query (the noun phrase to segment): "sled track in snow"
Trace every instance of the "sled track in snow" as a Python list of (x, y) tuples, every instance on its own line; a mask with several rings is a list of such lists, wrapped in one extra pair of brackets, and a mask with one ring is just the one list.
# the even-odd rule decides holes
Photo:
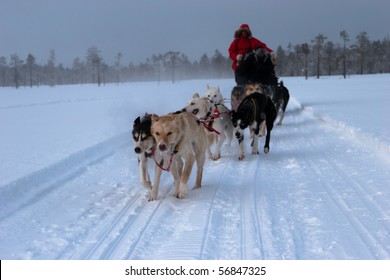
[(215, 207), (215, 198), (217, 193), (221, 187), (222, 183), (222, 178), (225, 176), (227, 168), (229, 164), (231, 159), (229, 157), (229, 160), (227, 164), (226, 163), (222, 173), (219, 175), (218, 182), (212, 194), (209, 209), (208, 209), (204, 232), (200, 249), (200, 254), (199, 258), (204, 260), (205, 256), (205, 254), (204, 256), (206, 246), (210, 233), (211, 223), (211, 219), (213, 207)]
[[(308, 163), (309, 168), (318, 176), (320, 183), (325, 190), (333, 205), (344, 218), (353, 229), (356, 234), (367, 249), (367, 254), (370, 254), (372, 259), (387, 259), (389, 256), (385, 249), (386, 245), (382, 243), (380, 239), (373, 233), (373, 229), (375, 226), (375, 232), (390, 232), (389, 225), (385, 226), (381, 223), (374, 223), (370, 224), (370, 228), (367, 228), (367, 223), (361, 219), (365, 218), (358, 214), (359, 212), (356, 205), (358, 203), (355, 199), (353, 202), (353, 207), (349, 204), (347, 195), (340, 194), (335, 188), (336, 187), (323, 178), (327, 178), (328, 174), (324, 174), (318, 166), (319, 165), (310, 160)], [(359, 199), (364, 200), (359, 202), (362, 206), (360, 207), (367, 207), (364, 205), (370, 205), (371, 209), (369, 209), (372, 218), (383, 217), (383, 211), (372, 200), (368, 201), (367, 197), (370, 197), (363, 190), (362, 186), (354, 180), (347, 176), (345, 172), (340, 169), (332, 159), (326, 157), (326, 165), (330, 168), (336, 179), (342, 180), (356, 192), (359, 194)]]
[[(131, 197), (117, 214), (111, 217), (107, 223), (103, 223), (96, 231), (96, 233), (88, 232), (88, 239), (92, 239), (95, 240), (92, 245), (82, 248), (79, 253), (69, 256), (69, 258), (84, 259), (101, 259), (105, 260), (110, 259), (127, 259), (126, 253), (127, 249), (129, 255), (142, 237), (142, 231), (145, 230), (160, 206), (163, 200), (159, 200), (157, 204), (150, 207), (152, 210), (150, 214), (148, 208), (150, 205), (139, 192)], [(132, 241), (129, 247), (128, 241), (124, 242), (126, 236)], [(136, 231), (139, 234), (135, 241), (133, 240)], [(139, 228), (135, 229), (135, 225), (141, 225)]]
[[(96, 165), (112, 155), (116, 149), (128, 145), (128, 134), (124, 133), (114, 137), (78, 152), (71, 155), (66, 158), (51, 165), (19, 179), (4, 186), (0, 190), (0, 222), (5, 219), (11, 216), (16, 212), (45, 198), (44, 197), (62, 187), (64, 184), (86, 172), (89, 166)], [(31, 188), (32, 184), (35, 188)]]

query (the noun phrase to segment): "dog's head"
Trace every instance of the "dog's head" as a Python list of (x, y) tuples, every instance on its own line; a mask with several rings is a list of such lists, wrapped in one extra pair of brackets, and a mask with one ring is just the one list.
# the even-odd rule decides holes
[(156, 116), (152, 116), (152, 123), (151, 132), (156, 142), (157, 149), (162, 152), (174, 152), (175, 148), (181, 139), (183, 131), (182, 130), (182, 118), (181, 114), (170, 114), (160, 117)]
[(206, 97), (214, 104), (224, 104), (224, 99), (221, 92), (218, 85), (218, 87), (210, 87), (208, 84), (206, 90), (206, 91), (204, 95)]
[(240, 98), (244, 98), (245, 96), (245, 94), (243, 86), (236, 86), (232, 88), (231, 96), (236, 98), (236, 99)]
[(145, 114), (144, 116), (136, 118), (133, 124), (132, 137), (133, 135), (134, 145), (134, 149), (135, 153), (140, 154), (149, 150), (154, 146), (155, 142), (153, 137), (151, 133), (152, 117), (153, 116), (157, 116), (155, 115)]
[(245, 85), (245, 89), (244, 89), (246, 97), (247, 96), (251, 94), (256, 92), (260, 93), (264, 93), (262, 91), (261, 85), (258, 83), (254, 83), (250, 82)]
[(232, 110), (237, 110), (237, 109), (239, 105), (245, 97), (244, 87), (239, 85), (234, 87), (231, 92), (231, 106)]
[(237, 111), (233, 110), (231, 112), (231, 117), (232, 123), (235, 129), (240, 129), (242, 130), (247, 128), (251, 123), (250, 124), (250, 119), (248, 116), (247, 112), (246, 112), (242, 110)]
[(184, 112), (188, 112), (193, 114), (199, 118), (203, 118), (207, 116), (209, 114), (211, 114), (212, 109), (212, 105), (210, 101), (206, 98), (205, 97), (201, 98), (198, 93), (195, 93), (192, 98), (187, 104), (188, 105), (181, 110)]

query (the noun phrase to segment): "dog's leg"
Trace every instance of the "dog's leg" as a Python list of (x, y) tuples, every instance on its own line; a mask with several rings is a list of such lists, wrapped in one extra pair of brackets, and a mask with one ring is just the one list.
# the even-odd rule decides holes
[(146, 189), (150, 189), (152, 188), (150, 180), (150, 178), (147, 167), (147, 158), (143, 155), (139, 155), (138, 160), (139, 160), (139, 164), (140, 172), (141, 183)]
[(277, 124), (278, 125), (282, 125), (282, 121), (283, 121), (285, 115), (285, 111), (282, 111), (282, 114)]
[(273, 123), (275, 119), (271, 120), (268, 120), (267, 118), (267, 132), (265, 144), (264, 149), (264, 153), (267, 154), (268, 154), (270, 149), (269, 146), (271, 134), (271, 131), (273, 127)]
[(262, 123), (261, 121), (259, 135), (260, 137), (265, 136), (266, 132), (266, 121), (263, 121)]
[(205, 159), (205, 147), (204, 143), (199, 143), (198, 145), (194, 145), (194, 149), (195, 157), (197, 165), (197, 171), (195, 185), (193, 188), (194, 189), (201, 188), (203, 172), (203, 170)]
[(252, 155), (257, 154), (259, 154), (258, 149), (258, 134), (255, 133), (253, 138), (252, 149)]
[(233, 138), (233, 134), (234, 128), (231, 122), (231, 120), (228, 121), (230, 122), (226, 125), (225, 130), (225, 135), (227, 139), (227, 144), (230, 148)]
[(236, 137), (239, 143), (239, 155), (238, 159), (241, 160), (243, 160), (245, 158), (244, 151), (244, 134), (242, 130), (237, 130), (235, 134)]
[[(218, 137), (217, 135), (217, 141), (215, 150), (211, 158), (213, 160), (218, 160), (221, 156), (221, 151), (220, 153), (221, 147), (226, 137), (224, 133), (222, 131)], [(220, 129), (219, 131), (221, 131)]]
[(171, 172), (174, 179), (174, 184), (175, 194), (174, 193), (175, 197), (179, 189), (181, 176), (182, 171), (181, 171), (183, 164), (183, 162), (180, 156), (176, 155), (171, 168)]
[(153, 185), (151, 189), (151, 193), (150, 196), (149, 201), (153, 201), (157, 199), (158, 194), (158, 190), (161, 176), (162, 172), (162, 169), (155, 164), (155, 175)]
[(185, 197), (187, 193), (187, 186), (188, 182), (195, 159), (195, 158), (192, 152), (188, 152), (186, 157), (183, 171), (180, 178), (180, 182), (178, 187), (175, 192), (175, 197), (181, 199)]
[(212, 158), (212, 156), (211, 147), (215, 140), (215, 138), (216, 138), (214, 133), (213, 132), (209, 133), (211, 132), (206, 132), (207, 134), (207, 150), (208, 158)]
[(284, 90), (283, 93), (283, 97), (282, 112), (282, 116), (278, 123), (278, 125), (282, 125), (282, 122), (284, 118), (285, 114), (285, 113), (289, 99), (290, 98), (289, 93)]

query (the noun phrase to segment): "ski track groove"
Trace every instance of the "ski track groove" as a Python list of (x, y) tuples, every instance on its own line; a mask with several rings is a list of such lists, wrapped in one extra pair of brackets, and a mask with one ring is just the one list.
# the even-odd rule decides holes
[[(247, 170), (247, 174), (246, 175), (248, 180), (245, 184), (245, 187), (241, 194), (241, 259), (261, 259), (264, 255), (264, 250), (259, 226), (258, 211), (258, 206), (255, 198), (258, 188), (262, 186), (258, 185), (257, 176), (259, 168), (260, 161), (264, 161), (264, 155), (260, 154), (258, 155), (251, 155), (251, 161)], [(252, 178), (249, 174), (254, 174)], [(255, 221), (255, 226), (253, 221), (253, 220)]]
[(229, 156), (229, 160), (228, 161), (225, 165), (219, 177), (217, 186), (216, 186), (212, 196), (211, 198), (210, 205), (208, 210), (207, 217), (205, 224), (206, 224), (204, 231), (201, 248), (200, 251), (200, 260), (204, 259), (204, 255), (207, 242), (208, 237), (209, 239), (210, 233), (211, 223), (211, 219), (213, 207), (215, 207), (215, 197), (221, 186), (222, 179), (224, 176), (226, 172), (227, 167), (231, 164), (231, 156)]
[[(133, 233), (129, 230), (135, 222), (135, 221), (146, 218), (141, 214), (146, 211), (147, 206), (151, 206), (152, 204), (145, 200), (141, 208), (137, 213), (133, 219), (128, 221), (125, 225), (123, 229), (122, 234), (119, 234), (107, 251), (101, 256), (101, 259), (109, 259), (120, 246), (124, 238), (130, 233)], [(158, 211), (157, 211), (165, 201), (164, 199), (171, 189), (167, 189), (162, 197), (157, 200), (157, 205), (155, 205), (153, 210), (144, 224), (139, 230), (138, 237), (136, 237), (134, 242), (132, 242), (131, 246), (126, 253), (121, 259), (132, 259), (131, 257), (134, 251), (138, 244), (142, 239), (148, 227), (152, 221), (154, 217)]]
[[(122, 209), (112, 220), (112, 224), (104, 229), (103, 228), (103, 232), (98, 235), (98, 242), (90, 249), (81, 256), (81, 259), (92, 259), (96, 252), (101, 248), (108, 238), (110, 234), (114, 232), (114, 229), (116, 229), (122, 220), (124, 216), (133, 210), (132, 206), (133, 207), (140, 197), (140, 195), (134, 195), (128, 203)], [(129, 217), (126, 224), (132, 223), (133, 220), (129, 214)], [(107, 259), (106, 254), (107, 256), (107, 253), (103, 253), (101, 258)], [(140, 212), (143, 211), (141, 207)]]
[[(7, 184), (0, 189), (0, 211), (3, 215), (0, 218), (0, 222), (8, 218), (12, 217), (15, 213), (40, 201), (50, 194), (62, 187), (68, 182), (80, 176), (87, 171), (90, 166), (96, 165), (113, 155), (115, 149), (125, 146), (127, 141), (127, 133), (124, 133), (110, 138), (100, 143), (93, 145), (75, 153), (46, 167)], [(16, 193), (19, 195), (17, 198), (19, 202), (12, 201), (9, 197), (8, 193)], [(34, 190), (28, 187), (33, 183), (34, 185)]]
[(264, 259), (265, 258), (264, 245), (262, 233), (260, 225), (261, 225), (261, 220), (259, 216), (260, 208), (258, 204), (258, 199), (257, 199), (260, 195), (258, 194), (259, 192), (258, 188), (262, 188), (263, 186), (259, 184), (258, 183), (258, 175), (260, 167), (260, 163), (261, 159), (259, 158), (257, 161), (256, 170), (254, 174), (254, 190), (252, 196), (253, 205), (254, 212), (254, 216), (256, 228), (256, 236), (258, 236), (259, 247), (260, 253), (260, 259)]
[[(326, 177), (317, 165), (310, 160), (309, 161), (309, 165), (312, 170), (319, 176), (321, 184), (325, 189), (331, 199), (333, 203), (340, 211), (339, 211), (343, 216), (352, 226), (362, 242), (366, 244), (366, 248), (370, 251), (371, 256), (376, 259), (384, 259), (390, 257), (383, 248), (386, 246), (376, 238), (365, 225), (365, 223), (361, 221), (361, 219), (357, 213), (350, 207), (346, 199), (342, 198), (342, 195), (333, 190), (335, 188), (330, 183), (322, 178), (327, 178)], [(328, 166), (334, 170), (335, 175), (339, 178), (344, 182), (347, 177), (343, 171), (338, 169), (333, 161), (327, 158), (327, 162)], [(353, 185), (355, 191), (360, 191), (355, 187), (360, 185), (356, 181)], [(382, 248), (378, 248), (378, 242), (381, 243)], [(359, 198), (363, 198), (360, 195)], [(352, 180), (347, 180), (349, 182)], [(385, 230), (387, 231), (387, 227)]]

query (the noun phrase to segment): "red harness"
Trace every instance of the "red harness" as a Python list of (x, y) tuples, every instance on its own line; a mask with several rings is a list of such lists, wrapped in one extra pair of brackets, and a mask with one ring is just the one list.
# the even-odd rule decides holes
[(155, 152), (153, 148), (152, 148), (151, 152), (152, 158), (157, 166), (161, 169), (165, 171), (170, 172), (171, 167), (173, 160), (174, 153), (171, 153), (171, 157), (170, 158), (168, 167), (166, 169), (163, 165), (163, 162), (159, 163), (159, 161), (158, 163), (155, 157)]
[(207, 116), (199, 119), (199, 121), (203, 124), (205, 128), (212, 132), (214, 132), (219, 135), (220, 135), (220, 132), (216, 130), (212, 127), (212, 125), (215, 119), (220, 118), (221, 114), (219, 110), (216, 108), (210, 116)]

